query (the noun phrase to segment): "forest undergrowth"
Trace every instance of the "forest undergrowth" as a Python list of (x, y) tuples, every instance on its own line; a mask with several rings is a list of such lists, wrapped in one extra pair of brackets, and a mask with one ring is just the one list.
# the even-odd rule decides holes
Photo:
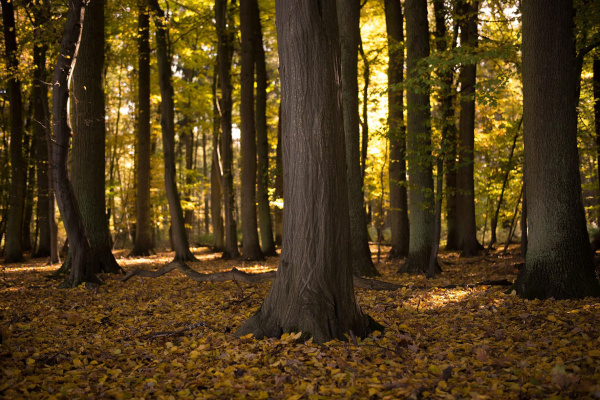
[[(57, 289), (58, 282), (46, 278), (58, 267), (46, 266), (46, 260), (34, 259), (24, 264), (0, 266), (0, 398), (120, 398), (275, 398), (297, 399), (362, 398), (382, 399), (411, 398), (467, 399), (600, 398), (600, 300), (562, 301), (527, 301), (505, 293), (506, 286), (483, 286), (440, 289), (435, 287), (504, 279), (514, 281), (521, 261), (516, 248), (507, 254), (495, 253), (482, 257), (460, 259), (456, 253), (442, 253), (443, 275), (429, 281), (421, 276), (395, 274), (400, 264), (388, 260), (377, 265), (383, 280), (409, 286), (395, 291), (355, 290), (362, 309), (387, 328), (364, 339), (350, 337), (348, 342), (333, 341), (322, 346), (298, 341), (301, 333), (285, 335), (280, 339), (256, 340), (252, 337), (234, 338), (233, 333), (261, 304), (271, 282), (252, 285), (234, 282), (196, 283), (178, 271), (153, 279), (136, 276), (124, 283), (116, 276), (103, 275), (106, 284), (97, 288)], [(199, 272), (220, 272), (234, 268), (251, 273), (270, 271), (277, 267), (278, 257), (262, 263), (223, 261), (203, 248), (194, 251), (200, 261), (189, 265)], [(155, 271), (172, 259), (171, 252), (142, 259), (129, 259), (118, 253), (118, 263), (128, 271), (138, 267)]]

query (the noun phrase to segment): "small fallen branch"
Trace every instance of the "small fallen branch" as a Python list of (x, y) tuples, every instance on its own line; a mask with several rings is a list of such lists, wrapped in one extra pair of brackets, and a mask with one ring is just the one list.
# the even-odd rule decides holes
[[(276, 275), (276, 271), (272, 271), (254, 274), (247, 273), (234, 268), (230, 271), (204, 274), (196, 271), (189, 267), (185, 262), (178, 261), (174, 261), (155, 271), (142, 270), (138, 268), (128, 273), (120, 280), (124, 282), (135, 276), (156, 278), (166, 274), (174, 270), (178, 270), (184, 274), (189, 278), (197, 282), (218, 282), (233, 281), (237, 283), (241, 282), (251, 284), (261, 283), (273, 280)], [(379, 280), (362, 278), (358, 276), (353, 276), (354, 287), (368, 290), (387, 291), (393, 291), (404, 288), (409, 289), (450, 289), (462, 287), (470, 288), (478, 286), (511, 286), (512, 282), (505, 280), (496, 280), (484, 281), (472, 284), (458, 284), (435, 287), (398, 285), (394, 283)]]
[(142, 338), (146, 340), (153, 340), (158, 338), (179, 336), (186, 332), (197, 328), (202, 327), (210, 329), (214, 331), (218, 331), (217, 329), (211, 326), (206, 323), (201, 321), (197, 323), (185, 326), (174, 331), (167, 331), (159, 332), (152, 334), (143, 335)]

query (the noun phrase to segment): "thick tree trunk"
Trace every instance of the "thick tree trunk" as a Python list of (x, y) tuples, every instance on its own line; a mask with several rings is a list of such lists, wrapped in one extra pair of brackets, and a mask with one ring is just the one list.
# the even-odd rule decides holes
[(366, 217), (364, 209), (360, 161), (360, 123), (358, 111), (358, 49), (360, 38), (360, 0), (337, 0), (338, 19), (341, 47), (342, 95), (343, 121), (345, 143), (346, 165), (350, 222), (351, 261), (354, 274), (361, 276), (379, 276), (372, 260), (369, 245)]
[(78, 0), (70, 3), (64, 33), (61, 41), (59, 57), (53, 73), (53, 127), (52, 150), (53, 171), (56, 196), (68, 239), (71, 257), (71, 264), (69, 276), (62, 286), (67, 287), (75, 287), (84, 282), (95, 283), (101, 282), (95, 274), (96, 266), (98, 261), (94, 255), (86, 234), (84, 223), (69, 176), (68, 166), (71, 129), (68, 118), (68, 111), (69, 89), (68, 84), (78, 51), (81, 36), (85, 5), (84, 0)]
[[(37, 215), (39, 231), (39, 238), (34, 257), (49, 257), (51, 254), (51, 236), (49, 216), (50, 207), (49, 202), (49, 190), (48, 169), (49, 171), (47, 132), (50, 122), (47, 118), (46, 113), (47, 104), (44, 106), (43, 102), (47, 102), (48, 96), (46, 85), (44, 83), (46, 80), (46, 58), (47, 46), (34, 46), (33, 53), (34, 74), (33, 89), (33, 133), (36, 137), (37, 186)], [(34, 28), (36, 38), (40, 38), (41, 34), (39, 27)]]
[[(278, 114), (279, 115), (277, 129), (276, 165), (275, 168), (275, 178), (274, 197), (278, 203), (283, 200), (284, 185), (283, 174), (283, 159), (282, 155), (283, 151), (282, 136), (282, 125), (281, 102), (280, 104)], [(281, 246), (283, 239), (283, 208), (279, 205), (274, 208), (275, 241), (277, 245)]]
[(390, 205), (391, 237), (392, 247), (390, 251), (390, 258), (405, 258), (408, 254), (410, 233), (408, 211), (406, 167), (406, 130), (404, 122), (404, 102), (402, 85), (403, 81), (404, 59), (404, 40), (402, 7), (399, 0), (387, 0), (384, 2), (388, 40), (389, 63), (388, 68), (388, 100), (389, 106), (388, 121), (390, 144), (389, 183), (390, 191)]
[(240, 110), (241, 128), (241, 200), (242, 222), (242, 258), (246, 260), (260, 260), (264, 259), (259, 243), (256, 204), (257, 151), (254, 106), (254, 64), (255, 60), (254, 41), (254, 23), (253, 12), (255, 0), (240, 0), (241, 53), (241, 74), (240, 78), (241, 90)]
[[(476, 231), (474, 180), (474, 144), (476, 64), (467, 64), (462, 66), (459, 80), (461, 85), (460, 98), (459, 140), (458, 145), (459, 166), (457, 172), (457, 191), (456, 195), (457, 215), (459, 226), (460, 238), (459, 242), (462, 256), (469, 257), (477, 255), (482, 248), (477, 240)], [(478, 37), (477, 23), (478, 7), (479, 2), (475, 1), (468, 4), (465, 0), (461, 8), (461, 15), (464, 19), (461, 28), (461, 46), (471, 51), (477, 47)]]
[(16, 31), (13, 1), (7, 0), (1, 0), (6, 58), (6, 66), (8, 70), (8, 95), (10, 103), (9, 117), (10, 121), (10, 138), (11, 180), (9, 195), (9, 209), (5, 241), (5, 263), (23, 262), (22, 234), (24, 207), (26, 171), (22, 153), (23, 131), (21, 84), (19, 77), (19, 57), (16, 39)]
[(283, 125), (285, 175), (284, 241), (280, 263), (276, 278), (260, 310), (235, 333), (239, 336), (252, 333), (258, 338), (280, 336), (286, 332), (302, 332), (306, 338), (313, 337), (315, 343), (323, 343), (333, 339), (346, 339), (345, 335), (351, 331), (355, 336), (365, 336), (371, 327), (369, 318), (357, 306), (354, 295), (350, 254), (350, 234), (344, 152), (341, 144), (344, 140), (341, 100), (340, 63), (335, 2), (277, 0), (276, 7), (282, 89)]
[(217, 87), (218, 69), (215, 65), (213, 75), (212, 90), (213, 112), (213, 127), (212, 150), (211, 175), (211, 218), (213, 230), (213, 250), (221, 253), (224, 249), (224, 236), (222, 210), (222, 199), (221, 190), (223, 178), (221, 166), (220, 150), (220, 119), (217, 95)]
[(168, 53), (166, 26), (164, 24), (165, 13), (160, 7), (157, 0), (149, 0), (150, 8), (156, 13), (155, 22), (156, 28), (157, 56), (160, 88), (161, 92), (161, 122), (164, 157), (164, 177), (171, 222), (173, 247), (175, 251), (174, 261), (196, 261), (195, 256), (191, 253), (185, 228), (183, 213), (176, 180), (175, 151), (174, 110), (173, 88), (171, 80), (171, 59)]
[(237, 235), (236, 222), (234, 218), (235, 200), (235, 195), (233, 187), (233, 173), (232, 168), (233, 160), (232, 137), (232, 94), (231, 71), (234, 32), (232, 12), (227, 6), (227, 0), (215, 0), (215, 17), (218, 40), (218, 53), (219, 77), (221, 89), (220, 113), (221, 119), (221, 149), (222, 171), (223, 176), (221, 188), (223, 193), (223, 198), (225, 217), (225, 244), (223, 254), (223, 259), (233, 259), (239, 256), (237, 241)]
[(263, 42), (262, 27), (260, 17), (260, 12), (257, 1), (253, 0), (254, 36), (254, 50), (256, 70), (256, 107), (255, 114), (256, 128), (257, 150), (258, 161), (257, 166), (257, 196), (258, 216), (260, 231), (261, 247), (262, 251), (265, 256), (271, 256), (276, 255), (268, 190), (269, 184), (269, 149), (266, 114), (267, 108), (267, 75), (265, 53)]
[[(431, 113), (430, 108), (429, 89), (416, 91), (414, 87), (407, 90), (407, 152), (409, 183), (410, 187), (409, 198), (409, 207), (411, 216), (409, 253), (406, 262), (398, 272), (419, 273), (427, 273), (434, 236), (434, 209), (430, 123)], [(406, 0), (405, 9), (407, 40), (407, 78), (413, 80), (419, 78), (418, 68), (422, 59), (429, 56), (429, 36), (426, 0)]]
[(73, 135), (71, 165), (71, 177), (74, 191), (85, 226), (87, 235), (94, 254), (98, 261), (96, 272), (118, 273), (121, 269), (112, 255), (108, 222), (106, 216), (105, 183), (105, 143), (106, 131), (105, 127), (104, 74), (104, 0), (91, 0), (86, 9), (86, 22), (83, 27), (77, 63), (73, 71), (73, 82), (72, 121)]
[[(600, 204), (600, 59), (594, 59), (593, 64), (593, 85), (594, 107), (595, 129), (596, 148), (597, 154), (597, 168), (598, 190), (598, 201)], [(598, 212), (598, 219), (600, 222), (600, 209)]]
[(146, 1), (140, 0), (139, 4), (138, 27), (139, 31), (138, 46), (138, 99), (136, 165), (137, 182), (136, 193), (136, 228), (132, 256), (146, 256), (154, 253), (152, 237), (150, 196), (151, 176), (150, 98), (150, 67), (149, 18)]
[(600, 285), (595, 275), (593, 259), (587, 235), (584, 209), (582, 203), (577, 144), (577, 128), (575, 78), (573, 66), (575, 54), (573, 35), (573, 0), (562, 0), (549, 7), (543, 0), (531, 0), (522, 3), (523, 21), (523, 79), (524, 113), (523, 118), (526, 162), (525, 175), (529, 232), (529, 243), (524, 267), (520, 271), (513, 288), (520, 297), (546, 299), (582, 298), (588, 296), (600, 296)]

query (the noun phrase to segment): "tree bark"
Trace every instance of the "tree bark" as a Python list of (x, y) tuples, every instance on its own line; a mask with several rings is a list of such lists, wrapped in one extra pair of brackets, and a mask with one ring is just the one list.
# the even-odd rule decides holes
[(268, 190), (269, 184), (269, 149), (266, 114), (267, 108), (267, 73), (259, 6), (257, 1), (253, 0), (254, 36), (254, 50), (256, 70), (256, 105), (255, 114), (258, 164), (257, 162), (257, 196), (258, 216), (260, 231), (261, 247), (263, 255), (268, 256), (276, 255)]
[(344, 146), (343, 119), (341, 105), (340, 61), (335, 2), (277, 0), (276, 5), (276, 20), (279, 48), (282, 94), (283, 132), (285, 181), (284, 242), (277, 276), (261, 308), (235, 333), (238, 337), (252, 332), (256, 338), (281, 336), (284, 332), (303, 332), (305, 338), (312, 337), (316, 343), (323, 343), (333, 339), (346, 339), (345, 334), (350, 332), (359, 337), (370, 333), (371, 321), (358, 307), (354, 296), (350, 249), (350, 233)]
[(92, 251), (86, 232), (83, 220), (69, 176), (68, 166), (71, 129), (68, 117), (68, 111), (69, 89), (68, 84), (79, 48), (86, 3), (82, 0), (77, 0), (69, 3), (69, 10), (60, 47), (60, 51), (52, 80), (53, 84), (53, 124), (52, 153), (54, 182), (57, 201), (67, 234), (71, 257), (71, 265), (69, 276), (62, 286), (67, 287), (75, 287), (84, 282), (96, 284), (101, 282), (95, 274), (97, 260)]
[(5, 240), (5, 263), (13, 263), (23, 261), (22, 235), (25, 193), (26, 167), (24, 163), (22, 151), (23, 131), (21, 84), (19, 77), (19, 57), (16, 36), (16, 31), (13, 1), (9, 0), (1, 0), (6, 58), (6, 65), (9, 74), (8, 83), (8, 95), (10, 103), (9, 115), (10, 123), (10, 139), (11, 182), (9, 193), (9, 209)]
[(232, 11), (227, 9), (227, 0), (215, 0), (215, 17), (218, 40), (218, 52), (219, 78), (221, 89), (221, 99), (220, 103), (221, 117), (221, 149), (222, 171), (223, 176), (222, 187), (225, 218), (225, 244), (222, 259), (231, 259), (239, 257), (236, 223), (234, 218), (235, 196), (233, 185), (233, 174), (232, 167), (233, 161), (232, 138), (232, 96), (231, 70), (233, 47), (233, 30)]
[(402, 7), (399, 0), (387, 0), (384, 2), (388, 40), (389, 63), (388, 68), (388, 102), (389, 106), (388, 117), (388, 123), (390, 142), (390, 153), (389, 176), (390, 198), (391, 243), (390, 258), (405, 258), (409, 252), (409, 245), (410, 231), (408, 213), (406, 164), (406, 129), (404, 121), (403, 75), (404, 65), (404, 40)]
[(138, 46), (138, 84), (137, 149), (136, 172), (137, 176), (136, 197), (136, 228), (132, 256), (146, 256), (154, 253), (152, 237), (150, 197), (151, 175), (151, 140), (150, 117), (150, 68), (149, 17), (146, 0), (139, 0), (138, 27), (139, 31)]
[[(431, 115), (428, 83), (417, 73), (422, 59), (429, 56), (429, 36), (426, 0), (406, 0), (405, 9), (407, 40), (407, 79), (414, 81), (420, 79), (421, 89), (417, 92), (413, 86), (407, 90), (407, 152), (409, 183), (410, 187), (409, 196), (409, 208), (411, 217), (409, 254), (404, 265), (400, 268), (399, 272), (418, 273), (427, 273), (434, 236), (434, 209), (430, 123)], [(440, 273), (439, 267), (435, 269)]]
[(183, 213), (176, 180), (175, 153), (174, 106), (171, 64), (171, 58), (168, 52), (167, 35), (164, 12), (160, 7), (157, 0), (149, 0), (149, 5), (156, 15), (155, 17), (158, 67), (159, 67), (159, 82), (161, 93), (161, 122), (164, 157), (164, 176), (170, 215), (171, 219), (172, 237), (176, 261), (196, 261), (195, 256), (191, 253), (185, 227)]
[(91, 0), (86, 8), (86, 22), (83, 26), (77, 63), (73, 71), (73, 82), (72, 121), (73, 135), (71, 165), (71, 179), (88, 238), (94, 254), (99, 261), (96, 272), (118, 273), (121, 269), (112, 254), (106, 209), (105, 188), (105, 140), (106, 134), (105, 121), (104, 76), (104, 0)]
[[(597, 157), (597, 165), (598, 193), (598, 202), (600, 205), (600, 59), (594, 59), (593, 64), (593, 85), (594, 107), (595, 130), (595, 134)], [(598, 212), (598, 219), (600, 222), (600, 209)]]
[[(27, 171), (26, 178), (26, 185), (24, 203), (23, 225), (22, 232), (22, 245), (23, 251), (33, 253), (34, 248), (33, 247), (31, 235), (31, 224), (33, 216), (34, 188), (36, 186), (35, 177), (35, 165), (36, 139), (35, 135), (30, 132), (30, 122), (26, 123), (23, 147), (26, 155), (24, 162)], [(32, 120), (31, 110), (29, 113), (28, 121)]]
[(573, 67), (575, 54), (573, 35), (573, 0), (562, 0), (549, 7), (543, 0), (532, 0), (522, 3), (523, 23), (523, 79), (524, 113), (523, 119), (526, 163), (525, 175), (529, 232), (529, 243), (524, 267), (520, 271), (513, 288), (520, 297), (545, 299), (552, 297), (558, 299), (600, 296), (600, 284), (595, 275), (593, 258), (586, 229), (585, 214), (581, 198), (581, 188), (577, 145), (576, 78)]
[[(282, 153), (283, 153), (282, 134), (282, 125), (281, 102), (280, 102), (278, 111), (277, 140), (276, 155), (275, 178), (274, 197), (278, 203), (283, 200), (284, 184), (283, 173), (284, 175)], [(280, 246), (281, 246), (283, 239), (283, 208), (278, 204), (274, 209), (275, 242)]]
[(242, 222), (242, 258), (246, 260), (260, 260), (264, 259), (259, 243), (256, 203), (257, 153), (254, 105), (254, 65), (255, 61), (254, 38), (254, 24), (253, 11), (255, 0), (240, 0), (241, 55), (241, 74), (240, 78), (241, 90), (240, 110), (241, 128), (241, 200)]
[[(460, 96), (459, 140), (458, 147), (459, 165), (457, 171), (457, 185), (456, 202), (460, 236), (459, 241), (462, 256), (469, 257), (477, 255), (482, 248), (477, 239), (475, 210), (474, 175), (474, 146), (476, 63), (462, 65), (459, 79), (461, 87)], [(477, 46), (478, 39), (477, 18), (479, 1), (468, 3), (464, 0), (460, 8), (463, 21), (461, 28), (461, 46), (472, 52)]]
[(351, 260), (353, 272), (360, 276), (378, 276), (379, 274), (372, 261), (369, 244), (366, 217), (364, 209), (360, 160), (360, 128), (358, 94), (358, 49), (360, 38), (360, 0), (337, 0), (338, 23), (341, 46), (341, 63), (343, 124), (345, 142), (346, 168), (350, 224)]

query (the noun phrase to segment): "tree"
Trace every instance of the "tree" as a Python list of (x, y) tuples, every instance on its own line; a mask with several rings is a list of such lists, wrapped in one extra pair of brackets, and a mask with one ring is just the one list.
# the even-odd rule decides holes
[(241, 175), (242, 217), (242, 258), (248, 260), (260, 260), (264, 258), (259, 243), (256, 206), (256, 184), (257, 152), (254, 107), (254, 73), (255, 55), (254, 48), (255, 42), (254, 38), (255, 20), (253, 16), (255, 0), (240, 0), (241, 53), (241, 74), (240, 78), (241, 88), (240, 112), (241, 122)]
[(354, 273), (360, 276), (375, 276), (379, 275), (372, 261), (369, 245), (366, 216), (364, 208), (360, 159), (360, 144), (358, 92), (358, 49), (360, 38), (360, 0), (337, 0), (338, 19), (341, 47), (342, 100), (345, 140), (347, 182), (348, 186), (348, 199), (350, 216), (351, 252), (351, 260)]
[(398, 272), (421, 273), (427, 272), (434, 235), (434, 214), (430, 119), (431, 115), (428, 83), (420, 74), (421, 61), (430, 55), (426, 0), (406, 0), (405, 5), (407, 57), (407, 77), (410, 83), (407, 89), (407, 152), (409, 183), (410, 187), (409, 196), (409, 208), (411, 217), (409, 254), (405, 263)]
[(236, 332), (237, 336), (253, 333), (257, 338), (278, 337), (285, 332), (302, 331), (307, 337), (311, 335), (316, 343), (322, 343), (335, 338), (344, 339), (347, 332), (364, 337), (370, 330), (370, 319), (358, 308), (354, 296), (350, 255), (350, 231), (345, 166), (343, 122), (341, 103), (340, 61), (335, 3), (303, 0), (288, 1), (278, 0), (276, 4), (276, 22), (279, 47), (282, 100), (283, 162), (286, 173), (284, 191), (284, 233), (281, 259), (276, 278), (261, 308)]
[(192, 261), (196, 260), (195, 256), (191, 253), (185, 228), (183, 213), (176, 180), (175, 151), (174, 102), (172, 81), (171, 58), (168, 53), (167, 36), (164, 11), (160, 7), (157, 0), (149, 0), (149, 5), (155, 14), (157, 53), (157, 58), (159, 70), (159, 82), (161, 93), (161, 122), (164, 157), (164, 172), (165, 184), (171, 220), (172, 238), (176, 261)]
[(235, 197), (233, 189), (233, 182), (232, 165), (233, 161), (232, 144), (232, 96), (231, 69), (233, 46), (233, 33), (232, 10), (227, 10), (227, 0), (215, 0), (215, 17), (218, 40), (218, 49), (217, 53), (219, 72), (219, 78), (221, 90), (220, 112), (221, 122), (221, 161), (223, 178), (221, 187), (223, 194), (225, 218), (225, 245), (223, 253), (223, 259), (231, 259), (239, 256), (237, 241), (236, 222), (233, 214), (235, 202)]
[(259, 6), (257, 1), (252, 1), (253, 5), (254, 31), (254, 49), (256, 72), (256, 105), (255, 114), (257, 149), (257, 197), (258, 217), (260, 230), (261, 248), (264, 256), (269, 256), (276, 255), (272, 224), (268, 190), (269, 182), (269, 147), (267, 131), (267, 120), (266, 116), (267, 106), (267, 73)]
[(104, 78), (104, 0), (91, 0), (86, 9), (86, 22), (82, 28), (81, 41), (78, 59), (73, 71), (72, 86), (73, 86), (72, 119), (73, 137), (71, 163), (71, 177), (74, 191), (85, 226), (87, 235), (95, 257), (99, 260), (97, 272), (117, 273), (121, 270), (112, 253), (106, 211), (105, 188), (105, 139), (106, 135), (105, 122)]
[(7, 66), (9, 72), (8, 87), (8, 92), (10, 103), (10, 144), (11, 178), (9, 202), (9, 209), (5, 240), (5, 263), (11, 263), (23, 261), (22, 235), (26, 176), (26, 167), (23, 160), (22, 148), (23, 138), (23, 128), (21, 86), (21, 82), (19, 78), (19, 58), (16, 37), (15, 14), (12, 0), (1, 0), (5, 47)]
[(391, 243), (390, 258), (403, 258), (408, 255), (409, 247), (409, 228), (406, 171), (406, 129), (404, 125), (404, 102), (402, 85), (403, 81), (404, 57), (404, 39), (402, 7), (399, 0), (386, 0), (384, 4), (385, 10), (389, 60), (388, 69), (388, 123), (390, 142), (390, 153), (389, 176), (390, 198)]
[(220, 147), (220, 128), (221, 122), (219, 112), (217, 93), (218, 65), (215, 65), (213, 69), (212, 90), (213, 114), (213, 129), (212, 148), (211, 171), (211, 218), (213, 229), (213, 250), (219, 252), (224, 251), (224, 235), (223, 226), (221, 189), (223, 178), (221, 166)]
[(136, 213), (136, 228), (132, 256), (145, 256), (154, 253), (152, 237), (150, 210), (151, 158), (150, 103), (150, 67), (149, 18), (146, 1), (139, 0), (138, 29), (138, 79), (137, 152), (137, 180), (135, 209)]
[(52, 79), (53, 85), (53, 122), (52, 153), (54, 182), (57, 201), (67, 234), (71, 255), (71, 265), (69, 276), (62, 286), (67, 287), (75, 287), (84, 282), (95, 284), (102, 283), (95, 274), (97, 260), (94, 256), (90, 245), (74, 191), (69, 177), (68, 166), (71, 131), (68, 115), (69, 86), (68, 85), (79, 47), (86, 4), (84, 0), (77, 0), (69, 3), (69, 9), (61, 42), (59, 55)]
[[(459, 229), (459, 242), (463, 257), (475, 256), (481, 248), (476, 236), (474, 170), (475, 95), (476, 73), (476, 63), (468, 62), (462, 66), (459, 79), (461, 88), (460, 93), (460, 110), (458, 156), (456, 206)], [(462, 1), (459, 8), (461, 19), (461, 46), (471, 51), (477, 47), (478, 38), (477, 19), (479, 1), (468, 2)]]
[(524, 266), (520, 271), (513, 288), (520, 297), (546, 299), (582, 298), (588, 296), (600, 296), (600, 284), (595, 276), (593, 259), (589, 244), (582, 201), (577, 149), (576, 78), (574, 71), (575, 48), (573, 38), (573, 0), (562, 0), (549, 7), (545, 1), (533, 0), (522, 3), (523, 23), (523, 119), (526, 167), (525, 174), (528, 222), (528, 247)]

